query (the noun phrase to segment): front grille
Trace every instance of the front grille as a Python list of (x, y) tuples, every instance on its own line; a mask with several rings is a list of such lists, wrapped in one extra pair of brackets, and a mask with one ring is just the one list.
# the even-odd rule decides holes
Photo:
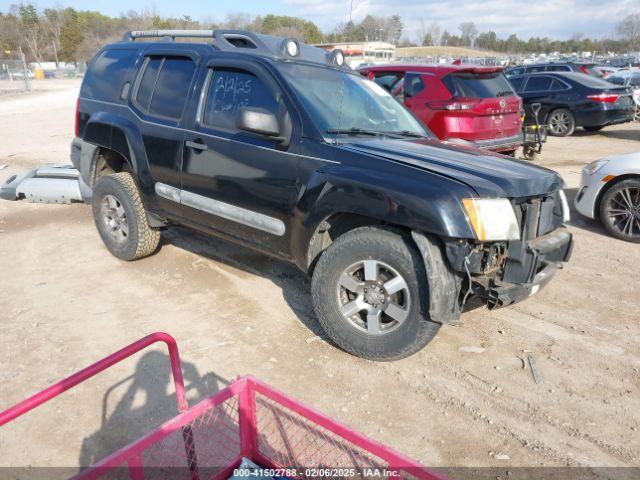
[(521, 239), (524, 241), (533, 239), (551, 232), (561, 226), (563, 222), (562, 202), (559, 194), (557, 191), (547, 195), (538, 197), (520, 199), (516, 199), (512, 201), (520, 227)]

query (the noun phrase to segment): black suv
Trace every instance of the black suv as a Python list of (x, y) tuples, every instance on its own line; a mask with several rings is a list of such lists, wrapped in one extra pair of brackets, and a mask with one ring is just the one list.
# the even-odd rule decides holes
[[(480, 302), (497, 308), (527, 298), (547, 283), (572, 250), (572, 236), (562, 225), (569, 215), (560, 177), (551, 171), (480, 150), (440, 142), (384, 89), (345, 66), (342, 51), (327, 52), (296, 41), (241, 31), (156, 31), (128, 33), (121, 42), (106, 46), (93, 58), (83, 82), (77, 109), (77, 136), (72, 145), (72, 160), (93, 190), (92, 205), (96, 226), (107, 248), (121, 260), (136, 260), (159, 249), (161, 229), (174, 224), (186, 225), (294, 263), (311, 277), (312, 306), (328, 336), (343, 349), (361, 357), (379, 360), (398, 359), (418, 351), (434, 337), (442, 323), (459, 323), (460, 311)], [(198, 36), (213, 39), (202, 43), (172, 42), (172, 38)], [(161, 41), (134, 41), (155, 36)]]

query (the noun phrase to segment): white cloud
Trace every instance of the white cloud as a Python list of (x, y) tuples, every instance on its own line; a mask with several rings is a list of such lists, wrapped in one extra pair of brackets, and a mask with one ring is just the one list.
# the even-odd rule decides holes
[[(446, 0), (402, 0), (389, 6), (389, 2), (381, 0), (353, 0), (353, 19), (358, 21), (368, 14), (386, 16), (397, 13), (402, 16), (405, 27), (405, 34), (410, 38), (418, 38), (421, 20), (427, 25), (434, 21), (451, 33), (458, 34), (458, 24), (467, 21), (475, 22), (480, 31), (493, 30), (502, 38), (515, 33), (522, 38), (534, 36), (568, 39), (578, 31), (587, 36), (600, 38), (614, 35), (617, 23), (627, 14), (640, 10), (640, 0), (617, 0), (613, 1), (591, 0), (460, 0), (453, 2)], [(350, 0), (285, 0), (286, 4), (291, 7), (295, 14), (303, 16), (317, 23), (325, 30), (330, 30), (338, 23), (347, 21), (349, 17)]]

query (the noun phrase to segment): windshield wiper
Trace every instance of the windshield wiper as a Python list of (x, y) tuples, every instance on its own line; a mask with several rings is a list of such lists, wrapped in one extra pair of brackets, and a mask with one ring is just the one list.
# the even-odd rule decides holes
[(402, 137), (425, 138), (433, 138), (428, 135), (408, 130), (405, 130), (401, 131), (390, 131), (380, 132), (386, 135), (393, 135)]
[(330, 129), (326, 130), (326, 133), (333, 134), (359, 135), (364, 135), (377, 136), (384, 135), (386, 133), (373, 130), (369, 130), (357, 128), (356, 127), (348, 129)]

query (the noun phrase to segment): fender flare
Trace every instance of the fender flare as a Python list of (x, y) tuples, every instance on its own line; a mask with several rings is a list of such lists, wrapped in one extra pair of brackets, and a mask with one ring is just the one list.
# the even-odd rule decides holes
[(462, 279), (453, 272), (436, 240), (416, 231), (411, 231), (411, 235), (423, 259), (427, 277), (429, 296), (429, 314), (431, 320), (440, 323), (459, 324), (461, 311), (459, 301)]

